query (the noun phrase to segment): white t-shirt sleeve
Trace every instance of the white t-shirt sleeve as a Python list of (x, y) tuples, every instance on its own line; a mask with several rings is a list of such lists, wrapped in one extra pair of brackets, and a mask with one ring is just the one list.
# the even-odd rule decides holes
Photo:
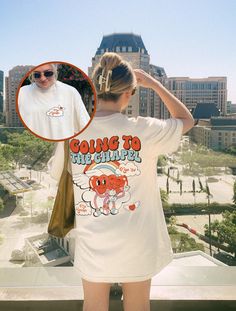
[(147, 136), (146, 138), (149, 145), (150, 153), (156, 155), (165, 154), (174, 152), (178, 149), (182, 135), (183, 127), (183, 123), (181, 119), (172, 118), (164, 120), (157, 119), (153, 118), (147, 118)]
[[(20, 114), (24, 121), (24, 107), (25, 109), (24, 105), (25, 101), (26, 103), (25, 98), (28, 97), (24, 94), (27, 92), (27, 88), (26, 86), (24, 86), (20, 88), (18, 96), (18, 107)], [(29, 85), (28, 87), (29, 88)]]
[(21, 87), (18, 94), (18, 104), (17, 102), (19, 111), (19, 113), (22, 105), (22, 87)]
[(64, 164), (64, 142), (58, 142), (56, 146), (56, 148), (54, 154), (50, 159), (47, 164), (50, 174), (51, 177), (56, 180), (59, 181), (63, 170)]
[(78, 91), (76, 90), (75, 89), (74, 96), (74, 119), (75, 133), (77, 133), (83, 129), (86, 126), (90, 119), (90, 117), (88, 113), (80, 95)]

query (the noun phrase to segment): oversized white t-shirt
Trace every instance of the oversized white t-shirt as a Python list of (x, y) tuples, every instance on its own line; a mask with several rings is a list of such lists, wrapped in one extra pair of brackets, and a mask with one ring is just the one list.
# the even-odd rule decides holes
[[(172, 260), (172, 250), (165, 222), (157, 179), (157, 159), (160, 154), (173, 152), (178, 148), (184, 123), (179, 119), (160, 120), (140, 117), (130, 119), (119, 113), (104, 117), (95, 117), (89, 127), (82, 133), (70, 141), (71, 165), (74, 187), (76, 222), (76, 241), (74, 265), (78, 268), (83, 278), (95, 282), (130, 282), (146, 280), (157, 274), (160, 270)], [(51, 173), (54, 178), (59, 178), (63, 165), (63, 144), (59, 143), (55, 155)]]
[(90, 119), (90, 118), (79, 93), (75, 88), (59, 81), (57, 81), (48, 89), (43, 89), (39, 87), (34, 83), (20, 88), (18, 100), (19, 112), (26, 126), (36, 134), (44, 138), (55, 140), (66, 139), (76, 134), (86, 126)]

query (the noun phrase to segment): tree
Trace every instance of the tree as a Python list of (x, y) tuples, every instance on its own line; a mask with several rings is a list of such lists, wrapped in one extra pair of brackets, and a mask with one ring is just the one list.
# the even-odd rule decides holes
[(26, 165), (31, 166), (37, 163), (39, 168), (43, 167), (49, 159), (52, 153), (53, 147), (54, 149), (54, 144), (47, 142), (36, 137), (29, 132), (25, 131), (21, 134), (17, 133), (13, 133), (8, 135), (8, 145), (4, 146), (3, 152), (7, 158), (14, 161), (16, 166), (19, 165)]
[(3, 155), (1, 151), (1, 145), (0, 147), (0, 171), (8, 170), (10, 168), (10, 164), (9, 160), (6, 159)]
[(92, 88), (86, 76), (84, 76), (82, 72), (71, 66), (66, 64), (60, 64), (58, 67), (58, 80), (70, 85), (76, 88), (80, 94), (87, 109), (88, 109), (92, 100), (93, 93)]
[(157, 166), (166, 166), (167, 164), (166, 156), (162, 155), (161, 154), (158, 158)]
[(193, 191), (192, 189), (193, 193), (194, 197), (195, 195), (195, 190), (196, 188), (195, 183), (195, 179), (193, 179), (192, 184)]
[[(213, 238), (215, 237), (219, 243), (223, 244), (223, 243), (227, 244), (231, 253), (234, 253), (235, 258), (236, 256), (236, 211), (231, 212), (227, 211), (222, 214), (223, 218), (223, 220), (222, 221), (216, 220), (211, 223), (211, 227), (213, 235), (212, 234)], [(205, 224), (205, 234), (209, 236), (209, 226)]]
[(176, 225), (177, 219), (175, 216), (171, 216), (169, 219), (169, 223), (171, 227), (175, 225)]
[(168, 227), (168, 230), (170, 237), (173, 250), (175, 253), (179, 253), (183, 252), (196, 250), (200, 250), (204, 251), (204, 245), (201, 243), (197, 243), (194, 238), (191, 237), (190, 238), (188, 234), (184, 233), (178, 232), (174, 226), (173, 225)]
[(4, 205), (3, 206), (3, 201), (0, 197), (0, 211), (3, 209)]
[(161, 200), (163, 204), (167, 204), (168, 202), (168, 198), (169, 198), (168, 194), (165, 190), (161, 189), (160, 190)]
[(235, 180), (233, 187), (233, 194), (234, 192), (233, 197), (233, 201), (236, 206), (236, 182)]
[(168, 176), (166, 183), (166, 191), (168, 195), (170, 191), (169, 190), (169, 178)]
[[(197, 146), (191, 145), (189, 150), (181, 154), (181, 163), (186, 165), (190, 174), (200, 174), (202, 169), (202, 173), (206, 173), (206, 169), (210, 174), (214, 173), (214, 168), (218, 168), (227, 166), (228, 167), (235, 167), (236, 165), (236, 157), (230, 154), (227, 154), (222, 152), (218, 152), (211, 150), (209, 150), (198, 145)], [(210, 172), (209, 168), (212, 168)]]
[(182, 195), (183, 185), (182, 184), (182, 180), (179, 181), (180, 187), (180, 195)]

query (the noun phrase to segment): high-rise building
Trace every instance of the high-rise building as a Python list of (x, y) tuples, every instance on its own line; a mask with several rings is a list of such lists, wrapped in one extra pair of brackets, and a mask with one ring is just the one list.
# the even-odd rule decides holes
[(6, 96), (5, 101), (6, 126), (9, 127), (21, 127), (23, 126), (17, 114), (16, 109), (16, 95), (19, 84), (24, 75), (34, 67), (29, 65), (28, 65), (26, 66), (17, 66), (11, 69), (8, 76), (5, 80), (5, 92)]
[[(158, 95), (153, 90), (149, 89), (150, 110), (149, 116), (157, 118), (161, 118), (166, 119), (168, 116), (168, 112), (164, 104)], [(159, 81), (165, 86), (166, 86), (167, 76), (165, 71), (164, 68), (150, 64), (149, 67), (149, 74)]]
[(3, 86), (4, 76), (4, 72), (0, 70), (0, 114), (4, 113), (3, 112)]
[(232, 103), (231, 105), (230, 112), (231, 113), (236, 113), (236, 103)]
[(230, 114), (231, 112), (232, 102), (231, 101), (227, 101), (226, 106), (226, 110), (227, 114)]
[(170, 91), (180, 100), (191, 110), (192, 110), (196, 107), (198, 103), (212, 103), (216, 104), (217, 109), (219, 109), (222, 115), (226, 115), (227, 103), (227, 77), (213, 77), (194, 79), (187, 77), (170, 77), (166, 80), (168, 81), (167, 86)]

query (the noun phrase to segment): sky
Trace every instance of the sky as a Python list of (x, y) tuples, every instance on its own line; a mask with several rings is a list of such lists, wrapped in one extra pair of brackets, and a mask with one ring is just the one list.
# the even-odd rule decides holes
[(49, 61), (63, 61), (71, 63), (80, 68), (87, 73), (88, 68), (91, 64), (91, 60), (100, 44), (103, 36), (114, 33), (126, 32), (140, 35), (149, 54), (151, 63), (164, 68), (168, 76), (199, 78), (213, 76), (226, 76), (228, 80), (228, 99), (236, 104), (236, 42), (235, 38), (236, 22), (236, 0), (147, 0), (143, 1), (133, 0), (40, 0), (0, 0), (0, 17), (1, 21), (0, 34), (0, 69), (7, 75), (8, 70), (17, 65), (36, 65)]

